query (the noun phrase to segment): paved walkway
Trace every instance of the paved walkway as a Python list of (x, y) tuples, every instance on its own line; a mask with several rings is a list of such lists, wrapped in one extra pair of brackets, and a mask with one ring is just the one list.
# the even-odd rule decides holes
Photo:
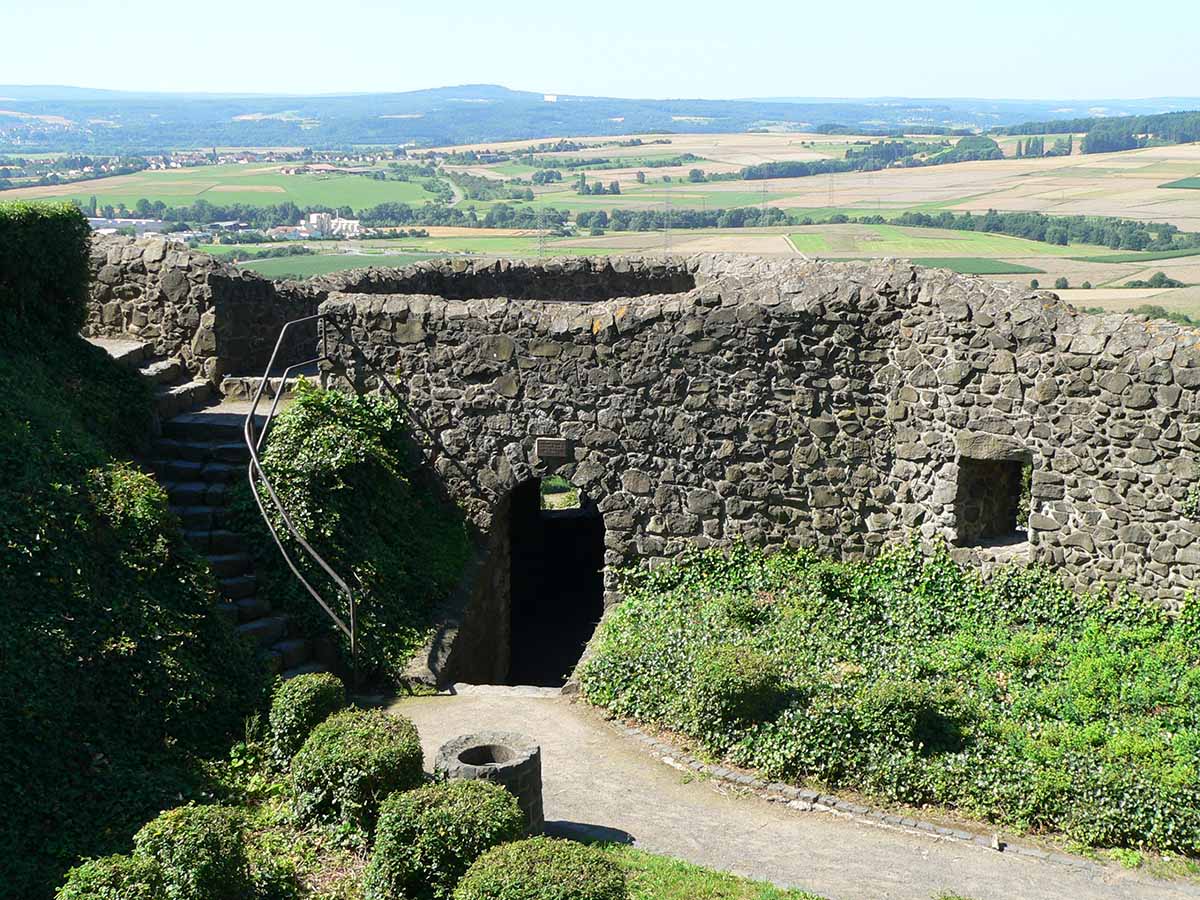
[(754, 796), (739, 796), (707, 781), (692, 780), (652, 757), (638, 743), (617, 732), (588, 707), (538, 688), (462, 688), (457, 695), (404, 699), (391, 708), (411, 718), (420, 731), (428, 765), (440, 744), (455, 736), (484, 728), (520, 731), (534, 737), (542, 745), (545, 812), (549, 831), (562, 834), (599, 833), (615, 840), (631, 839), (636, 846), (712, 868), (809, 890), (836, 900), (927, 900), (944, 890), (978, 900), (1108, 900), (1112, 898), (1200, 898), (1200, 884), (1160, 881), (1114, 866), (1081, 868), (999, 853), (983, 848), (841, 819), (828, 813), (794, 811)]

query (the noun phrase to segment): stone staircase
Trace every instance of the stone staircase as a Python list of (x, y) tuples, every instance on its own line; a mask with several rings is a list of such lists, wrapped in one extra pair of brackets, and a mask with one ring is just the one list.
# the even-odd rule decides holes
[(273, 611), (266, 600), (258, 596), (253, 557), (246, 550), (246, 537), (230, 528), (228, 504), (234, 483), (245, 479), (250, 456), (243, 439), (243, 423), (250, 404), (243, 402), (214, 402), (215, 395), (208, 383), (181, 379), (184, 370), (176, 360), (149, 360), (146, 345), (133, 342), (92, 340), (124, 364), (135, 368), (155, 385), (155, 404), (162, 428), (142, 466), (152, 472), (167, 493), (173, 510), (182, 522), (186, 539), (205, 558), (217, 579), (222, 600), (217, 609), (247, 641), (252, 641), (264, 654), (272, 671), (286, 679), (306, 672), (327, 671), (326, 665), (317, 659), (317, 647), (298, 632), (295, 622), (285, 613)]

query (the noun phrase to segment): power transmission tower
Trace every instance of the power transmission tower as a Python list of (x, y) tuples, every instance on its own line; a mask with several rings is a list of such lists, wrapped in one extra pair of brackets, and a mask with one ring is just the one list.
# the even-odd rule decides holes
[(538, 209), (537, 220), (537, 240), (538, 254), (539, 258), (544, 257), (546, 252), (546, 232), (545, 217), (546, 219), (545, 209)]
[(668, 195), (665, 200), (664, 211), (664, 253), (670, 253), (670, 235), (671, 213), (671, 203)]

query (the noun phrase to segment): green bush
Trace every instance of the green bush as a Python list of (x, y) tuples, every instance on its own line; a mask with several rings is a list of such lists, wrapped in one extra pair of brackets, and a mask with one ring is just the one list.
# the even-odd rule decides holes
[(617, 715), (639, 719), (688, 735), (775, 780), (808, 780), (830, 788), (849, 787), (890, 802), (951, 805), (978, 817), (1023, 829), (1057, 829), (1077, 841), (1099, 846), (1137, 846), (1189, 854), (1200, 853), (1200, 612), (1191, 597), (1177, 618), (1127, 592), (1074, 594), (1042, 567), (1002, 569), (988, 580), (954, 563), (945, 546), (926, 553), (911, 544), (889, 548), (871, 562), (831, 562), (809, 551), (701, 553), (674, 567), (628, 573), (624, 601), (604, 622), (580, 677), (585, 698)]
[(163, 893), (161, 872), (155, 864), (149, 861), (125, 856), (115, 855), (85, 861), (68, 872), (64, 883), (56, 893), (56, 900), (161, 900)]
[(316, 726), (346, 705), (344, 684), (336, 676), (326, 673), (307, 673), (283, 682), (275, 690), (269, 716), (270, 742), (273, 761), (280, 766), (286, 766)]
[(91, 230), (78, 208), (66, 203), (0, 202), (0, 326), (9, 331), (28, 332), (33, 336), (68, 337), (76, 335), (86, 319), (89, 272), (88, 261)]
[(687, 700), (692, 733), (701, 739), (708, 748), (716, 752), (724, 752), (740, 733), (757, 723), (770, 720), (782, 702), (780, 673), (776, 664), (768, 655), (752, 646), (723, 643), (704, 648), (699, 654), (687, 692)]
[(423, 783), (423, 755), (416, 727), (407, 719), (378, 710), (349, 709), (334, 714), (316, 727), (293, 758), (291, 768), (295, 810), (300, 821), (346, 822), (371, 831), (374, 827), (380, 803), (392, 792), (410, 790)]
[(537, 837), (498, 846), (484, 853), (469, 869), (454, 892), (454, 900), (625, 900), (628, 896), (624, 871), (594, 848), (569, 841)]
[(0, 333), (0, 434), (0, 594), (4, 599), (4, 626), (0, 631), (0, 792), (7, 811), (0, 819), (0, 881), (17, 897), (48, 898), (77, 859), (123, 851), (132, 832), (162, 809), (195, 795), (203, 784), (196, 757), (225, 751), (225, 742), (261, 699), (266, 675), (252, 650), (212, 610), (217, 601), (213, 575), (184, 539), (163, 491), (153, 480), (124, 462), (147, 438), (154, 417), (149, 392), (142, 380), (78, 337), (61, 337), (32, 347)]
[[(460, 583), (472, 548), (461, 511), (444, 499), (435, 480), (417, 462), (421, 454), (409, 435), (405, 414), (394, 401), (327, 391), (303, 381), (297, 388), (294, 400), (274, 423), (262, 457), (264, 467), (299, 533), (351, 584), (360, 585), (358, 619), (360, 669), (398, 680), (431, 631), (433, 610)], [(260, 592), (276, 606), (295, 615), (310, 634), (325, 632), (337, 640), (348, 662), (348, 641), (297, 583), (269, 540), (262, 540), (257, 565)], [(238, 529), (250, 534), (265, 534), (264, 526), (247, 487), (235, 503)], [(344, 598), (315, 567), (308, 573), (343, 619), (349, 619)]]
[(515, 797), (500, 786), (482, 781), (449, 781), (390, 796), (381, 807), (374, 848), (364, 881), (365, 900), (446, 900), (470, 865), (488, 848), (522, 837), (526, 821)]
[(244, 814), (239, 809), (217, 806), (184, 806), (165, 812), (142, 828), (134, 837), (135, 856), (156, 864), (162, 875), (165, 897), (175, 900), (243, 900), (252, 891), (248, 856), (246, 851)]

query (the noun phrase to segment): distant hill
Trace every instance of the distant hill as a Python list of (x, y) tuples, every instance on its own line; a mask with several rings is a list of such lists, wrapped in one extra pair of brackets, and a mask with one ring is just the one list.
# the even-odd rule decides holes
[[(426, 145), (486, 142), (568, 135), (695, 131), (732, 132), (759, 129), (811, 130), (825, 128), (887, 134), (911, 129), (934, 133), (954, 129), (986, 130), (1040, 117), (1050, 118), (1082, 111), (1092, 114), (1105, 103), (992, 100), (877, 98), (871, 100), (778, 98), (756, 100), (634, 99), (545, 94), (480, 83), (406, 92), (327, 95), (177, 94), (108, 91), (66, 86), (0, 86), (0, 153), (71, 151), (102, 153), (196, 148), (298, 145), (327, 148), (355, 145)], [(1121, 101), (1146, 114), (1179, 109), (1180, 97), (1157, 101)]]

